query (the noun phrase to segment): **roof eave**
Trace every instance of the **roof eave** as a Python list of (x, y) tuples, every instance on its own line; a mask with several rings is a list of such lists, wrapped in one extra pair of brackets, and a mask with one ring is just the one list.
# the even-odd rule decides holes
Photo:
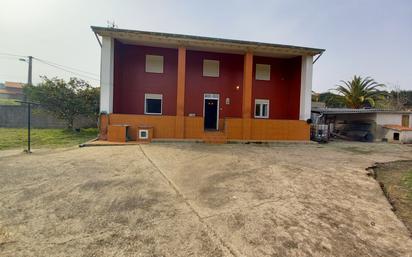
[(211, 47), (215, 45), (222, 47), (229, 47), (238, 49), (244, 51), (253, 51), (259, 53), (272, 52), (287, 53), (298, 55), (307, 55), (314, 56), (325, 51), (325, 49), (321, 49), (297, 46), (248, 41), (228, 39), (224, 39), (208, 37), (187, 35), (167, 33), (144, 31), (122, 29), (91, 26), (91, 29), (100, 36), (106, 36), (118, 39), (124, 39), (128, 37), (144, 40), (151, 40), (158, 43), (163, 41), (164, 43), (168, 42), (172, 44), (180, 45), (197, 46), (205, 45)]

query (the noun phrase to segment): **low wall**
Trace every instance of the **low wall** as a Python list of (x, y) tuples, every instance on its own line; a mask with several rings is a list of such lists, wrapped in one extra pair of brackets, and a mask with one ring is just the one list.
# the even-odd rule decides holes
[(272, 120), (256, 119), (252, 119), (251, 132), (251, 139), (254, 140), (310, 140), (310, 125), (306, 121), (296, 120)]
[[(285, 120), (263, 119), (250, 119), (250, 140), (255, 140), (259, 141), (268, 140), (310, 140), (310, 125), (304, 121), (298, 120)], [(230, 118), (225, 121), (225, 129), (228, 140), (237, 140), (242, 139), (243, 135), (243, 124), (242, 119), (238, 118)]]
[(184, 128), (184, 132), (185, 138), (194, 139), (199, 139), (203, 137), (204, 129), (203, 130), (204, 124), (204, 122), (203, 117), (185, 117)]
[[(23, 105), (19, 106), (10, 106), (0, 105), (0, 127), (19, 128), (27, 127), (27, 106)], [(36, 128), (66, 128), (66, 122), (58, 119), (46, 112), (40, 108), (32, 108), (31, 123), (31, 127)], [(74, 123), (74, 128), (93, 127), (97, 127), (97, 119), (95, 120), (92, 118), (85, 117), (81, 117), (76, 119)]]
[(137, 127), (143, 125), (149, 125), (154, 127), (153, 135), (154, 138), (175, 138), (175, 134), (176, 118), (175, 116), (169, 116), (161, 115), (163, 116), (149, 115), (140, 115), (118, 114), (110, 114), (109, 119), (109, 124), (113, 125), (120, 124), (127, 124), (131, 126), (128, 135), (135, 141), (137, 137)]
[[(243, 128), (247, 123), (250, 128), (250, 138), (245, 139), (258, 141), (271, 140), (310, 140), (310, 126), (305, 121), (295, 120), (277, 120), (249, 119), (245, 125), (242, 118), (228, 118), (220, 120), (221, 125), (225, 133), (228, 140), (243, 140)], [(117, 114), (110, 114), (109, 119), (109, 124), (113, 125), (120, 124), (126, 124), (130, 125), (129, 136), (135, 141), (137, 137), (137, 126), (149, 125), (154, 127), (153, 138), (177, 138), (176, 133), (176, 125), (177, 120), (176, 116), (139, 115)], [(203, 122), (203, 117), (186, 117), (184, 119), (184, 138), (193, 139), (202, 139), (204, 135)]]

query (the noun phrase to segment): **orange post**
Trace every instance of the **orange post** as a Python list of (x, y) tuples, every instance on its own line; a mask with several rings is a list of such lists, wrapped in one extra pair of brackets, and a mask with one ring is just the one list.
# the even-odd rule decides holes
[(253, 52), (246, 52), (244, 58), (244, 64), (243, 87), (243, 95), (242, 110), (242, 114), (243, 122), (242, 120), (243, 139), (246, 140), (250, 139), (251, 135), (251, 119), (252, 111), (251, 113), (252, 101), (252, 83), (253, 75), (252, 77), (253, 67)]
[(107, 133), (109, 122), (109, 115), (107, 114), (100, 114), (99, 121), (99, 133), (98, 138), (101, 140), (107, 140)]
[(185, 90), (185, 84), (186, 62), (186, 48), (184, 47), (179, 47), (178, 49), (178, 53), (177, 84), (177, 97), (176, 108), (177, 106), (176, 113), (176, 128), (175, 130), (176, 138), (184, 138), (184, 112)]

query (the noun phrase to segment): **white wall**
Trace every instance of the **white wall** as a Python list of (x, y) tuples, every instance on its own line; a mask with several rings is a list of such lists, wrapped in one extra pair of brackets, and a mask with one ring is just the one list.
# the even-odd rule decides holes
[(300, 112), (299, 119), (302, 120), (306, 120), (310, 118), (311, 116), (311, 100), (312, 84), (313, 62), (313, 57), (311, 56), (302, 56), (301, 77), (300, 103)]
[(379, 125), (401, 125), (402, 119), (402, 114), (398, 114), (382, 113), (377, 113), (376, 116), (376, 123)]
[(114, 40), (109, 37), (102, 37), (101, 58), (100, 83), (101, 88), (100, 95), (100, 112), (113, 113), (113, 88), (114, 54)]
[[(383, 133), (383, 138), (385, 138), (389, 141), (387, 142), (395, 142), (408, 143), (412, 143), (412, 131), (398, 131), (391, 129), (383, 128), (384, 134)], [(399, 133), (399, 141), (397, 141), (393, 140), (393, 137), (394, 133)]]

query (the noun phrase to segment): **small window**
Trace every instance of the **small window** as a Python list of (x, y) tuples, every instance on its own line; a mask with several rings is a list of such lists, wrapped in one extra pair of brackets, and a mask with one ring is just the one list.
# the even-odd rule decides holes
[(393, 140), (398, 141), (399, 141), (399, 135), (400, 137), (399, 133), (394, 133), (393, 136)]
[(219, 77), (219, 61), (215, 60), (210, 60), (204, 59), (203, 62), (203, 76), (212, 77)]
[(164, 60), (163, 56), (155, 55), (146, 55), (146, 66), (145, 71), (151, 73), (163, 73), (163, 64)]
[(144, 113), (147, 114), (154, 114), (161, 115), (162, 113), (162, 95), (160, 94), (145, 94), (145, 106)]
[(268, 118), (269, 116), (269, 100), (263, 99), (256, 99), (255, 102), (255, 118)]
[(255, 77), (256, 80), (264, 80), (269, 81), (270, 79), (270, 70), (271, 66), (267, 64), (256, 64), (256, 68)]

